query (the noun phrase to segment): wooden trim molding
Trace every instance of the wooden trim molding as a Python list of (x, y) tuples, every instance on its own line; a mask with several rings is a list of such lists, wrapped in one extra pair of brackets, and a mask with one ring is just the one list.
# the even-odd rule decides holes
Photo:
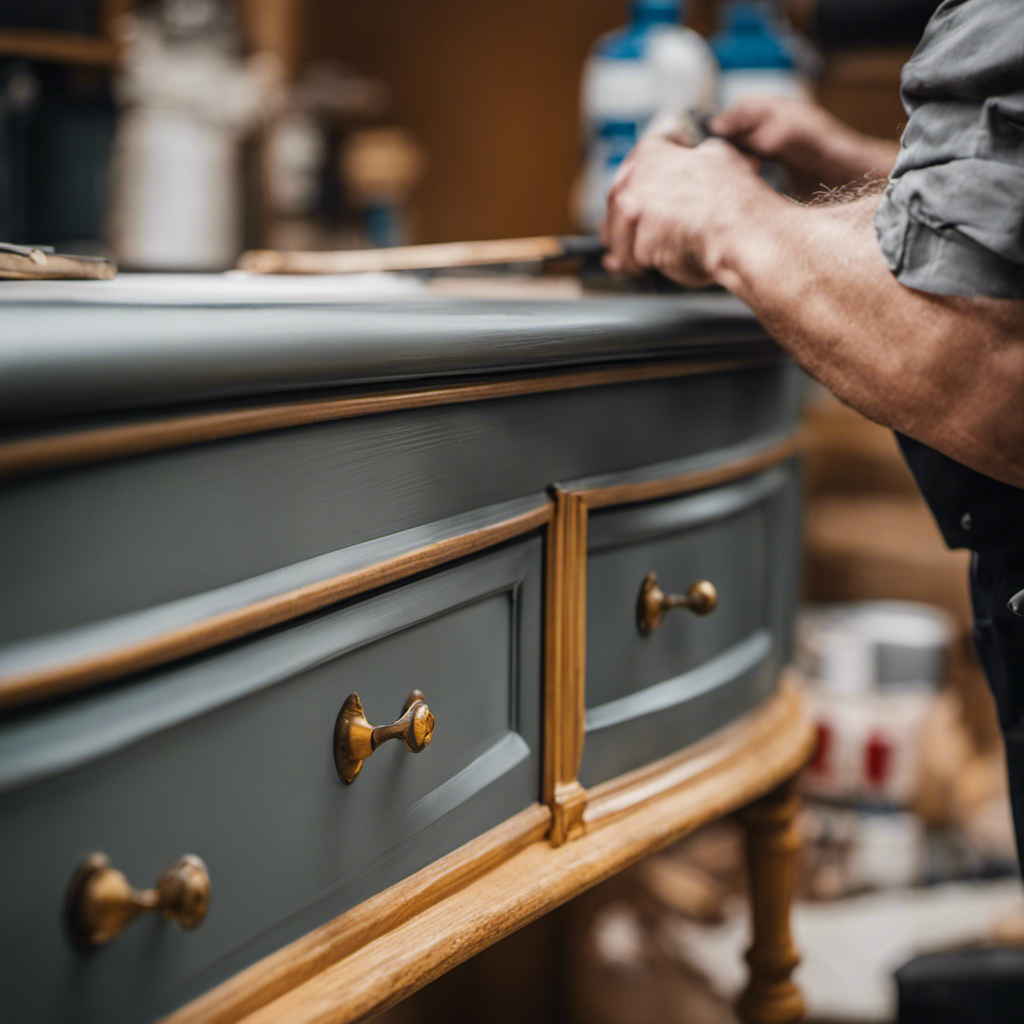
[(402, 410), (642, 381), (754, 368), (774, 361), (770, 356), (716, 361), (683, 360), (637, 363), (557, 374), (445, 385), (257, 407), (249, 409), (205, 413), (27, 439), (0, 444), (0, 478), (22, 476), (94, 462), (298, 426)]
[(786, 460), (800, 450), (803, 442), (801, 431), (793, 434), (757, 452), (721, 465), (652, 480), (612, 483), (606, 486), (585, 488), (576, 492), (590, 509), (654, 500), (719, 485), (761, 471)]
[(551, 842), (558, 845), (581, 834), (585, 793), (577, 778), (582, 754), (585, 706), (584, 694), (587, 527), (586, 509), (579, 496), (555, 488), (555, 515), (549, 535), (545, 717), (545, 774), (544, 799), (554, 809)]
[(0, 678), (0, 709), (49, 697), (164, 664), (249, 635), (318, 610), (358, 594), (435, 567), (544, 527), (552, 518), (552, 505), (547, 504), (492, 525), (451, 537), (363, 568), (312, 584), (160, 634), (131, 645), (107, 650), (67, 663), (58, 663)]
[[(593, 821), (584, 836), (554, 848), (541, 838), (549, 817), (543, 807), (523, 815), (257, 964), (164, 1020), (163, 1024), (331, 1024), (362, 1021), (402, 999), (482, 949), (642, 857), (673, 842), (703, 824), (752, 802), (795, 774), (811, 754), (815, 733), (797, 692), (787, 685), (746, 718), (677, 758), (672, 767), (677, 781), (633, 806), (629, 827), (615, 827), (612, 815)], [(514, 856), (501, 858), (501, 844), (519, 843)], [(394, 918), (373, 923), (386, 907), (393, 908)], [(497, 836), (508, 827), (511, 840)]]

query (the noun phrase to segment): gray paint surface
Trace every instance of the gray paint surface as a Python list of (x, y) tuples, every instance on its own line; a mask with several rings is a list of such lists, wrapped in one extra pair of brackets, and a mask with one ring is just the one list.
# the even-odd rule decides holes
[[(0, 844), (5, 952), (0, 961), (0, 1005), (10, 1021), (108, 1023), (151, 1020), (532, 804), (539, 797), (541, 541), (537, 538), (492, 552), (162, 675), (0, 727), (0, 763), (23, 784), (0, 797), (4, 842)], [(147, 887), (180, 853), (193, 852), (205, 859), (213, 878), (208, 919), (192, 933), (147, 914), (106, 947), (84, 954), (72, 948), (62, 933), (61, 900), (78, 859), (94, 849), (105, 851), (134, 884)], [(333, 721), (346, 695), (358, 691), (374, 725), (394, 720), (413, 687), (422, 688), (438, 721), (433, 742), (422, 754), (412, 755), (397, 741), (378, 748), (350, 788), (338, 782), (332, 756)], [(105, 726), (115, 738), (104, 753), (88, 748), (90, 731)], [(84, 756), (68, 758), (65, 747), (85, 743)], [(150, 695), (148, 702), (126, 699), (131, 691)]]
[(771, 352), (773, 347), (747, 307), (727, 293), (692, 293), (674, 296), (595, 296), (573, 301), (431, 299), (397, 299), (392, 302), (317, 306), (141, 307), (115, 304), (5, 301), (0, 290), (0, 420), (22, 420), (78, 412), (143, 407), (247, 395), (459, 375), (545, 369), (660, 356), (723, 355), (754, 345)]
[(0, 643), (7, 644), (186, 598), (358, 544), (540, 492), (560, 480), (711, 453), (747, 442), (756, 446), (798, 420), (798, 397), (791, 366), (783, 363), (757, 369), (425, 409), (313, 425), (152, 454), (0, 485), (0, 575), (5, 587)]
[[(756, 705), (773, 688), (785, 654), (785, 638), (792, 628), (796, 566), (793, 551), (798, 480), (793, 461), (752, 477), (679, 498), (593, 513), (588, 530), (586, 692), (586, 733), (580, 781), (590, 786), (665, 756), (702, 737)], [(718, 588), (718, 608), (708, 616), (696, 616), (682, 609), (669, 612), (657, 630), (642, 636), (636, 624), (636, 604), (643, 578), (653, 569), (664, 591), (680, 593), (697, 580), (708, 579)]]

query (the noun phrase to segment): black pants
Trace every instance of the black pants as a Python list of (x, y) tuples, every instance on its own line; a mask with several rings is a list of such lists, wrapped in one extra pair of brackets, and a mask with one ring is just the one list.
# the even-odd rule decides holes
[(1024, 535), (1019, 549), (974, 555), (972, 562), (971, 589), (975, 619), (974, 634), (975, 645), (994, 696), (1006, 745), (1010, 793), (1019, 859), (1024, 868), (1024, 729), (1024, 618), (1009, 608), (1009, 601), (1024, 588)]

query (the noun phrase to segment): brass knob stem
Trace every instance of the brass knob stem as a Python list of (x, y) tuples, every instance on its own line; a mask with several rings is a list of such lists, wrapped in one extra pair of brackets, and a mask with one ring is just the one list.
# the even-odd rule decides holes
[(394, 739), (402, 739), (408, 750), (414, 753), (422, 752), (431, 742), (434, 729), (434, 718), (421, 691), (413, 690), (406, 702), (400, 718), (393, 724), (374, 727), (367, 721), (362, 703), (357, 694), (351, 694), (344, 702), (335, 723), (334, 740), (335, 763), (341, 781), (347, 785), (355, 781), (362, 769), (363, 763), (382, 743)]
[(206, 866), (199, 857), (187, 853), (164, 872), (153, 889), (137, 890), (132, 887), (123, 873), (113, 867), (108, 857), (102, 853), (93, 853), (83, 860), (75, 872), (68, 890), (66, 905), (66, 918), (72, 941), (85, 948), (101, 945), (113, 939), (143, 911), (157, 912), (187, 929), (195, 928), (206, 916), (210, 894), (210, 879)]
[(707, 615), (717, 607), (717, 590), (710, 581), (702, 580), (695, 582), (681, 595), (668, 594), (660, 587), (656, 574), (652, 571), (647, 574), (641, 587), (637, 602), (637, 622), (640, 633), (647, 635), (660, 625), (665, 613), (674, 608), (684, 608), (698, 615)]

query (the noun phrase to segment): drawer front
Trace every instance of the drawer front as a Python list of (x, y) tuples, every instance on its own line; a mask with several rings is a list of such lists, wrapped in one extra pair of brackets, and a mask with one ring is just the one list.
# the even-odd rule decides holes
[(794, 367), (782, 362), (738, 372), (721, 372), (362, 416), (222, 440), (3, 482), (0, 488), (0, 536), (18, 541), (0, 545), (0, 575), (9, 599), (0, 620), (0, 645), (22, 642), (183, 599), (389, 535), (544, 491), (552, 482), (705, 453), (789, 429), (799, 417), (800, 389)]
[[(156, 1019), (257, 959), (442, 856), (539, 799), (542, 541), (533, 537), (160, 674), (22, 717), (0, 730), (0, 870), (5, 952), (0, 961), (0, 1003), (11, 1020), (115, 1023)], [(211, 898), (207, 919), (192, 933), (145, 914), (105, 947), (77, 952), (63, 933), (62, 902), (69, 879), (81, 858), (95, 850), (104, 851), (138, 888), (148, 887), (182, 853), (198, 854), (210, 868)], [(422, 689), (437, 722), (431, 745), (415, 756), (400, 741), (381, 744), (348, 788), (337, 777), (333, 754), (334, 721), (345, 697), (357, 691), (374, 726), (394, 722), (412, 688)]]
[[(772, 690), (785, 659), (795, 606), (798, 571), (798, 470), (793, 460), (762, 473), (685, 497), (592, 513), (588, 526), (586, 687), (586, 733), (580, 779), (585, 786), (594, 785), (681, 749), (750, 709)], [(652, 570), (664, 592), (682, 594), (694, 582), (707, 579), (717, 588), (718, 605), (709, 616), (698, 616), (683, 608), (667, 611), (658, 627), (644, 635), (637, 624), (637, 603), (642, 583)]]

